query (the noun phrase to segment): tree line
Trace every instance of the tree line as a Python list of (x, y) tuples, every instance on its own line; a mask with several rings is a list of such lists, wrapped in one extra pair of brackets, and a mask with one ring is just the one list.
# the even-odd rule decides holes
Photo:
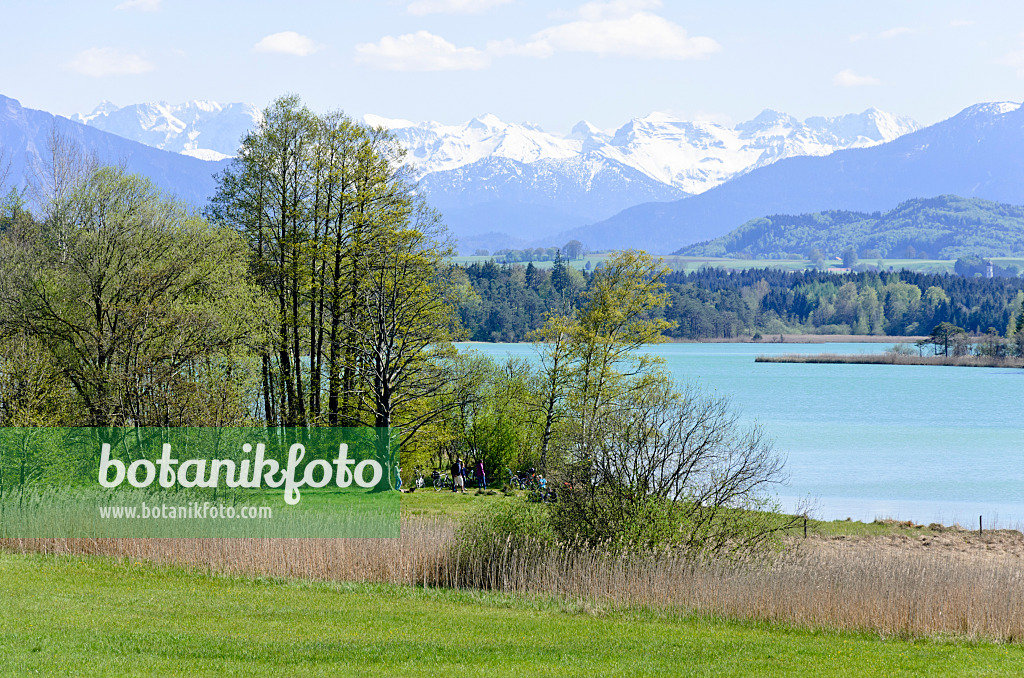
[(832, 210), (802, 215), (774, 215), (751, 220), (722, 237), (682, 248), (676, 253), (696, 256), (791, 259), (795, 258), (840, 257), (847, 247), (863, 260), (887, 258), (921, 258), (952, 259), (969, 256), (1001, 257), (1016, 256), (1024, 251), (1024, 207), (998, 203), (982, 199), (946, 195), (909, 200), (886, 212), (863, 213), (844, 210)]
[[(734, 338), (743, 336), (794, 333), (924, 335), (945, 321), (978, 335), (988, 333), (991, 327), (1004, 336), (1013, 335), (1024, 298), (1024, 279), (1007, 277), (990, 279), (955, 275), (915, 273), (910, 271), (841, 273), (819, 271), (789, 272), (777, 269), (751, 269), (731, 272), (707, 266), (691, 273), (676, 272), (665, 276), (667, 299), (664, 310), (652, 311), (676, 325), (665, 333), (670, 337), (690, 339)], [(465, 280), (472, 293), (460, 296), (459, 314), (470, 338), (476, 341), (522, 341), (543, 323), (544, 314), (559, 306), (564, 295), (577, 296), (588, 287), (592, 273), (564, 267), (548, 271), (532, 266), (503, 266), (491, 262), (458, 268), (455, 275)], [(555, 285), (552, 280), (569, 279), (568, 284)]]

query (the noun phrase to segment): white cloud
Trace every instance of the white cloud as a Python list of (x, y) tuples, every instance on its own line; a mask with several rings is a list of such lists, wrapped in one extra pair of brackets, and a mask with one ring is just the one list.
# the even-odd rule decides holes
[(479, 70), (490, 66), (490, 57), (480, 50), (470, 47), (459, 48), (437, 35), (422, 30), (412, 34), (405, 34), (397, 37), (385, 36), (376, 43), (364, 43), (356, 45), (357, 61), (385, 70), (408, 71), (434, 71)]
[(701, 36), (690, 37), (682, 27), (658, 15), (636, 10), (641, 7), (653, 7), (659, 4), (648, 0), (621, 0), (617, 2), (590, 3), (580, 8), (580, 13), (584, 18), (548, 28), (536, 33), (528, 43), (520, 45), (507, 41), (488, 45), (497, 54), (516, 54), (540, 57), (546, 57), (558, 51), (581, 52), (642, 58), (679, 60), (705, 57), (720, 50), (720, 45), (713, 38)]
[(419, 16), (438, 13), (453, 14), (478, 14), (486, 11), (494, 7), (512, 2), (514, 0), (415, 0), (407, 6), (407, 13)]
[(608, 0), (606, 1), (594, 1), (586, 3), (577, 9), (578, 17), (586, 21), (599, 21), (603, 20), (628, 17), (643, 10), (660, 8), (662, 4), (661, 0)]
[(949, 23), (950, 27), (965, 27), (975, 25), (976, 22), (972, 20), (954, 20)]
[(912, 34), (916, 33), (916, 30), (908, 27), (895, 27), (882, 32), (879, 37), (883, 39), (888, 39), (904, 35)]
[(523, 56), (539, 58), (546, 58), (552, 55), (554, 50), (549, 44), (537, 41), (523, 44), (519, 43), (512, 39), (506, 39), (498, 41), (489, 41), (486, 46), (486, 53), (490, 55), (498, 57), (509, 56)]
[(844, 87), (852, 87), (863, 86), (880, 85), (881, 81), (875, 77), (860, 75), (849, 69), (844, 69), (835, 75), (832, 81), (834, 85)]
[(91, 48), (78, 53), (71, 61), (66, 64), (67, 68), (75, 72), (92, 77), (101, 77), (113, 75), (135, 75), (144, 73), (154, 70), (155, 66), (140, 55), (126, 52), (113, 48), (105, 47), (103, 48)]
[(146, 12), (156, 12), (160, 10), (161, 0), (126, 0), (114, 8), (117, 10), (136, 10)]
[(313, 53), (320, 47), (310, 38), (293, 31), (285, 31), (266, 36), (253, 46), (253, 50), (259, 52), (280, 53), (303, 57)]

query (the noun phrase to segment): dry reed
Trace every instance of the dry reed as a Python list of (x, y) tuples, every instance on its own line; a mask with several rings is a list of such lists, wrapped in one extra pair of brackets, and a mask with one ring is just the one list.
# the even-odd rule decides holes
[(880, 548), (843, 549), (827, 541), (758, 563), (696, 562), (676, 553), (642, 555), (544, 547), (500, 538), (488, 544), (462, 545), (451, 522), (441, 520), (405, 519), (400, 539), (151, 539), (7, 540), (0, 543), (7, 551), (97, 555), (181, 566), (221, 574), (495, 590), (517, 594), (550, 594), (603, 607), (656, 609), (672, 613), (713, 615), (728, 618), (763, 620), (819, 629), (870, 631), (886, 636), (910, 637), (944, 635), (1012, 642), (1024, 640), (1024, 572), (1017, 558), (945, 551), (921, 552)]

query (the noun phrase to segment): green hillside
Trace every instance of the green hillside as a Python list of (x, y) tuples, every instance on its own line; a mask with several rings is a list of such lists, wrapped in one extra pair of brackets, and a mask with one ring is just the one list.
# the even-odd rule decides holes
[(837, 210), (798, 215), (776, 215), (751, 220), (725, 236), (681, 249), (678, 254), (698, 256), (786, 259), (813, 256), (816, 248), (826, 258), (839, 256), (848, 247), (853, 247), (861, 259), (904, 257), (915, 258), (954, 259), (971, 255), (986, 257), (1006, 257), (1024, 254), (1024, 207), (983, 200), (944, 195), (935, 198), (909, 200), (886, 212), (867, 213)]

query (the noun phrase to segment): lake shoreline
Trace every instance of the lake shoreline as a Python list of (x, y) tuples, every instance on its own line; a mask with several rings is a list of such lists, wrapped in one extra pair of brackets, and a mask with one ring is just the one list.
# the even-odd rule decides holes
[(922, 365), (966, 367), (1010, 368), (1024, 368), (1024, 359), (1017, 358), (982, 356), (919, 356), (888, 353), (880, 354), (822, 354), (791, 354), (770, 356), (762, 355), (755, 357), (755, 362), (764, 363), (849, 364), (894, 365)]
[[(704, 343), (715, 344), (741, 343), (756, 344), (780, 344), (784, 343), (799, 344), (852, 343), (912, 343), (929, 337), (923, 336), (865, 335), (792, 334), (772, 335), (763, 335), (761, 339), (753, 339), (749, 336), (726, 338), (712, 338), (692, 339), (665, 337), (663, 343), (672, 344), (700, 344)], [(458, 344), (481, 345), (515, 345), (532, 343), (534, 342), (505, 342), (463, 341)]]
[(769, 344), (791, 343), (800, 344), (849, 343), (911, 343), (928, 338), (924, 336), (865, 335), (797, 334), (763, 335), (761, 339), (753, 339), (749, 336), (726, 338), (683, 339), (673, 338), (666, 338), (667, 343), (736, 343)]

